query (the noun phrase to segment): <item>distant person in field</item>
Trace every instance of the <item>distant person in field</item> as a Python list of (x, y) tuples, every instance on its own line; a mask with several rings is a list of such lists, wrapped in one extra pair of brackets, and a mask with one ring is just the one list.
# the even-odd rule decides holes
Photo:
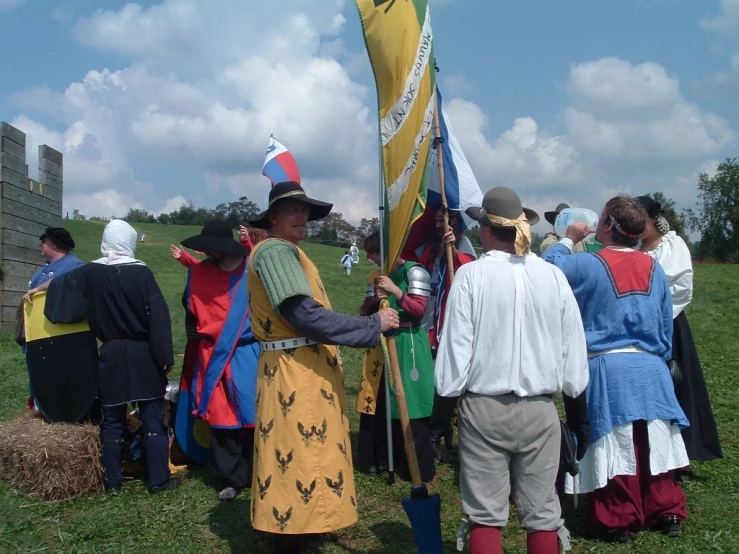
[(553, 232), (547, 232), (544, 239), (541, 244), (539, 250), (541, 255), (550, 247), (557, 243), (557, 235)]
[[(627, 196), (617, 196), (607, 202), (599, 218), (595, 239), (605, 247), (597, 253), (572, 254), (572, 247), (593, 232), (584, 224), (576, 223), (568, 226), (566, 236), (544, 254), (543, 259), (552, 263), (564, 272), (578, 302), (585, 330), (591, 376), (587, 392), (587, 412), (590, 424), (589, 443), (576, 476), (565, 475), (565, 493), (588, 493), (588, 518), (609, 540), (630, 544), (633, 533), (645, 528), (661, 529), (668, 537), (680, 536), (681, 523), (687, 516), (685, 496), (678, 482), (676, 470), (686, 467), (689, 462), (681, 432), (689, 423), (677, 400), (667, 362), (672, 359), (673, 321), (673, 303), (667, 278), (660, 264), (635, 248), (645, 230), (649, 216), (638, 201)], [(576, 423), (567, 420), (574, 432), (578, 431)]]
[(257, 363), (260, 351), (258, 343), (252, 333), (245, 271), (250, 249), (233, 239), (232, 230), (224, 220), (214, 220), (207, 223), (199, 234), (181, 241), (184, 246), (203, 252), (208, 258), (189, 267), (187, 284), (183, 297), (189, 337), (197, 337), (197, 361), (188, 388), (192, 391), (193, 407), (196, 416), (207, 422), (210, 427), (213, 470), (225, 485), (218, 495), (220, 501), (231, 501), (244, 489), (251, 486), (251, 478), (254, 438)]
[[(478, 259), (475, 250), (468, 238), (464, 236), (462, 214), (455, 210), (448, 210), (448, 229), (445, 233), (444, 207), (428, 207), (423, 216), (412, 227), (402, 255), (405, 259), (417, 261), (423, 265), (431, 277), (431, 297), (426, 307), (422, 322), (428, 334), (430, 347), (434, 358), (441, 338), (450, 283), (450, 276), (447, 270), (446, 245), (451, 245), (453, 263), (455, 272), (462, 266)], [(446, 464), (451, 461), (449, 454), (442, 449), (441, 442), (443, 437), (446, 448), (453, 451), (453, 434), (452, 423), (458, 400), (452, 397), (446, 398), (435, 394), (433, 411), (429, 424), (431, 443), (436, 459)]]
[(330, 213), (332, 204), (309, 198), (299, 183), (282, 181), (270, 189), (268, 209), (249, 221), (251, 225), (268, 230), (271, 237), (259, 243), (252, 252), (247, 273), (253, 335), (260, 341), (261, 351), (257, 381), (257, 409), (253, 475), (256, 489), (251, 496), (251, 522), (255, 529), (275, 535), (274, 553), (301, 552), (304, 542), (356, 523), (358, 516), (352, 461), (349, 418), (343, 381), (343, 372), (337, 345), (366, 348), (377, 345), (381, 333), (399, 327), (397, 311), (387, 309), (368, 317), (349, 316), (334, 312), (317, 269), (298, 244), (304, 239), (308, 222), (322, 219)]
[[(40, 237), (40, 245), (41, 255), (46, 263), (34, 273), (29, 282), (29, 291), (37, 288), (45, 282), (69, 272), (85, 264), (72, 253), (76, 245), (69, 231), (61, 227), (48, 227)], [(23, 325), (23, 301), (18, 308), (17, 316), (19, 324), (19, 342), (23, 347), (24, 353), (28, 354), (25, 345), (25, 333)], [(29, 400), (28, 405), (29, 409), (35, 406), (32, 388), (29, 381)], [(30, 298), (31, 293), (27, 291), (26, 298)]]
[[(361, 313), (367, 316), (377, 311), (382, 300), (387, 299), (391, 308), (397, 310), (400, 318), (400, 328), (395, 335), (399, 366), (405, 393), (421, 478), (425, 482), (431, 481), (436, 472), (434, 451), (431, 446), (429, 423), (434, 403), (434, 366), (427, 334), (421, 323), (431, 291), (430, 274), (418, 263), (398, 259), (388, 276), (371, 275)], [(356, 407), (360, 414), (360, 425), (358, 462), (361, 469), (371, 474), (386, 470), (388, 456), (384, 383), (386, 372), (382, 351), (379, 347), (367, 351), (364, 359), (361, 384)], [(395, 464), (404, 477), (410, 477), (394, 387), (391, 386), (391, 410)], [(368, 259), (379, 266), (382, 262), (380, 255), (380, 234), (377, 230), (365, 239), (364, 246)]]
[(353, 242), (350, 248), (349, 252), (352, 258), (352, 264), (354, 265), (358, 265), (359, 261), (359, 250), (355, 242)]
[(342, 258), (340, 263), (344, 269), (344, 273), (345, 277), (349, 277), (351, 273), (352, 265), (353, 265), (352, 258), (347, 250)]
[(75, 323), (87, 319), (94, 334), (102, 344), (99, 351), (99, 398), (103, 407), (101, 438), (105, 491), (110, 492), (120, 491), (122, 484), (122, 467), (123, 441), (128, 403), (137, 403), (145, 436), (144, 448), (150, 491), (156, 493), (176, 488), (182, 482), (178, 478), (170, 477), (168, 433), (163, 423), (164, 398), (168, 375), (174, 363), (174, 359), (169, 309), (151, 270), (142, 262), (136, 259), (137, 232), (123, 220), (112, 220), (106, 225), (101, 242), (102, 257), (71, 272), (43, 284), (37, 290), (48, 290), (44, 314), (52, 323)]
[(646, 210), (649, 217), (640, 248), (659, 262), (667, 276), (672, 300), (673, 325), (672, 358), (677, 363), (676, 392), (678, 400), (690, 423), (682, 432), (689, 459), (702, 462), (724, 457), (701, 364), (685, 311), (693, 297), (693, 271), (691, 254), (684, 240), (670, 229), (660, 204), (649, 196), (639, 196), (638, 200)]

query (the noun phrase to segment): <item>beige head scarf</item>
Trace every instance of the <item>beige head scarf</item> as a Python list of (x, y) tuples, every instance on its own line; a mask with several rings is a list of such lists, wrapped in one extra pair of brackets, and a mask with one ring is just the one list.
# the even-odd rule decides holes
[(513, 220), (487, 213), (487, 217), (489, 221), (497, 225), (505, 227), (514, 227), (516, 231), (515, 246), (515, 252), (517, 256), (526, 256), (530, 251), (532, 241), (531, 228), (525, 213), (522, 213), (517, 219)]

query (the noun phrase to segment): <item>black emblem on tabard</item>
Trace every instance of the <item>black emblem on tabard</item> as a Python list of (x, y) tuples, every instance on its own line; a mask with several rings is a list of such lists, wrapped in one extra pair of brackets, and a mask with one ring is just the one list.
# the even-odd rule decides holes
[(296, 487), (301, 496), (302, 501), (307, 505), (310, 501), (313, 493), (316, 487), (317, 480), (315, 478), (308, 487), (304, 487), (300, 480), (296, 480)]
[(268, 365), (265, 362), (263, 371), (264, 373), (265, 379), (268, 385), (271, 385), (278, 370), (278, 364), (276, 364), (270, 369)]
[(280, 403), (282, 412), (284, 417), (286, 417), (295, 401), (296, 395), (296, 391), (293, 391), (286, 401), (281, 391), (278, 391), (278, 402)]
[(372, 410), (372, 404), (374, 401), (373, 397), (369, 396), (366, 396), (365, 399), (366, 405), (364, 409), (365, 413), (370, 413)]
[(309, 345), (312, 350), (315, 354), (319, 354), (320, 352), (320, 345), (316, 343)]
[(323, 398), (327, 400), (332, 407), (335, 407), (334, 397), (334, 393), (329, 393), (324, 389), (320, 389), (320, 392)]
[(380, 360), (375, 360), (374, 363), (374, 368), (373, 368), (371, 373), (373, 377), (377, 377), (379, 375), (379, 371), (383, 364), (384, 363)]
[(356, 501), (354, 497), (355, 496), (350, 496), (350, 500), (352, 504), (356, 509), (357, 506)]
[(332, 491), (335, 494), (339, 497), (341, 497), (343, 493), (343, 485), (344, 483), (343, 472), (344, 471), (340, 470), (337, 478), (334, 482), (330, 477), (325, 477), (326, 484)]
[(269, 337), (271, 333), (272, 322), (270, 318), (269, 317), (263, 322), (260, 318), (259, 321), (260, 325), (266, 337)]
[(257, 477), (258, 489), (259, 489), (258, 493), (261, 500), (264, 499), (271, 484), (272, 478), (270, 474), (263, 483), (259, 477)]
[(313, 435), (310, 429), (306, 430), (302, 422), (298, 422), (297, 425), (298, 430), (306, 446), (310, 446), (311, 440)]
[(293, 459), (294, 455), (293, 450), (290, 450), (284, 458), (282, 457), (281, 452), (277, 449), (275, 449), (275, 454), (281, 473), (284, 475), (289, 468), (289, 466)]
[(284, 531), (287, 526), (292, 514), (292, 507), (288, 508), (284, 515), (281, 515), (276, 507), (273, 506), (272, 512), (275, 519), (280, 530), (280, 531)]
[(347, 457), (346, 441), (345, 438), (343, 443), (336, 443), (339, 450), (346, 459)]
[(274, 426), (274, 421), (273, 419), (268, 422), (266, 426), (262, 426), (260, 423), (260, 434), (263, 441), (266, 442), (267, 439)]
[(338, 358), (335, 356), (328, 356), (327, 355), (326, 360), (330, 368), (331, 367), (334, 371), (337, 369), (338, 365)]
[(325, 445), (327, 429), (328, 427), (326, 418), (324, 418), (320, 429), (318, 429), (314, 426), (312, 426), (311, 433), (314, 436), (316, 436), (323, 446), (324, 443)]
[(285, 354), (289, 357), (292, 357), (293, 353), (297, 350), (297, 347), (293, 347), (291, 348), (285, 348), (284, 350)]

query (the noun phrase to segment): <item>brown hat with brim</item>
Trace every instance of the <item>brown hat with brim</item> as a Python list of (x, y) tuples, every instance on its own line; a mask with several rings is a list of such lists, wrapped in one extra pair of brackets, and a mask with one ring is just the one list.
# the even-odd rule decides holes
[(554, 211), (548, 211), (544, 212), (544, 217), (550, 224), (554, 226), (557, 217), (562, 210), (570, 208), (569, 204), (563, 203), (559, 203)]
[(309, 213), (308, 220), (313, 221), (325, 218), (332, 210), (333, 204), (321, 201), (308, 197), (302, 187), (298, 183), (291, 181), (274, 184), (270, 192), (268, 208), (257, 216), (248, 220), (251, 226), (263, 229), (268, 229), (270, 224), (268, 216), (269, 210), (280, 201), (290, 199), (296, 200), (309, 205)]
[(539, 217), (537, 213), (527, 208), (523, 208), (519, 197), (512, 189), (505, 187), (495, 187), (487, 192), (483, 198), (482, 207), (473, 207), (467, 208), (465, 212), (468, 216), (482, 225), (500, 229), (510, 229), (510, 227), (497, 224), (493, 222), (488, 218), (488, 214), (511, 220), (515, 220), (519, 218), (523, 212), (525, 214), (529, 224), (534, 225), (539, 221)]

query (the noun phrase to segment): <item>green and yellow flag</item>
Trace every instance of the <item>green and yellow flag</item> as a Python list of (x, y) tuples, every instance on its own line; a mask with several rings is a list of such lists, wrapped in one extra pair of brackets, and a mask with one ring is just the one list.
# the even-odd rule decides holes
[(433, 37), (427, 0), (356, 0), (363, 28), (365, 42), (376, 81), (378, 100), (379, 133), (384, 185), (385, 273), (390, 272), (401, 251), (412, 222), (424, 211), (426, 198), (426, 178), (427, 162), (433, 134), (435, 105), (434, 98), (435, 76), (433, 49)]

